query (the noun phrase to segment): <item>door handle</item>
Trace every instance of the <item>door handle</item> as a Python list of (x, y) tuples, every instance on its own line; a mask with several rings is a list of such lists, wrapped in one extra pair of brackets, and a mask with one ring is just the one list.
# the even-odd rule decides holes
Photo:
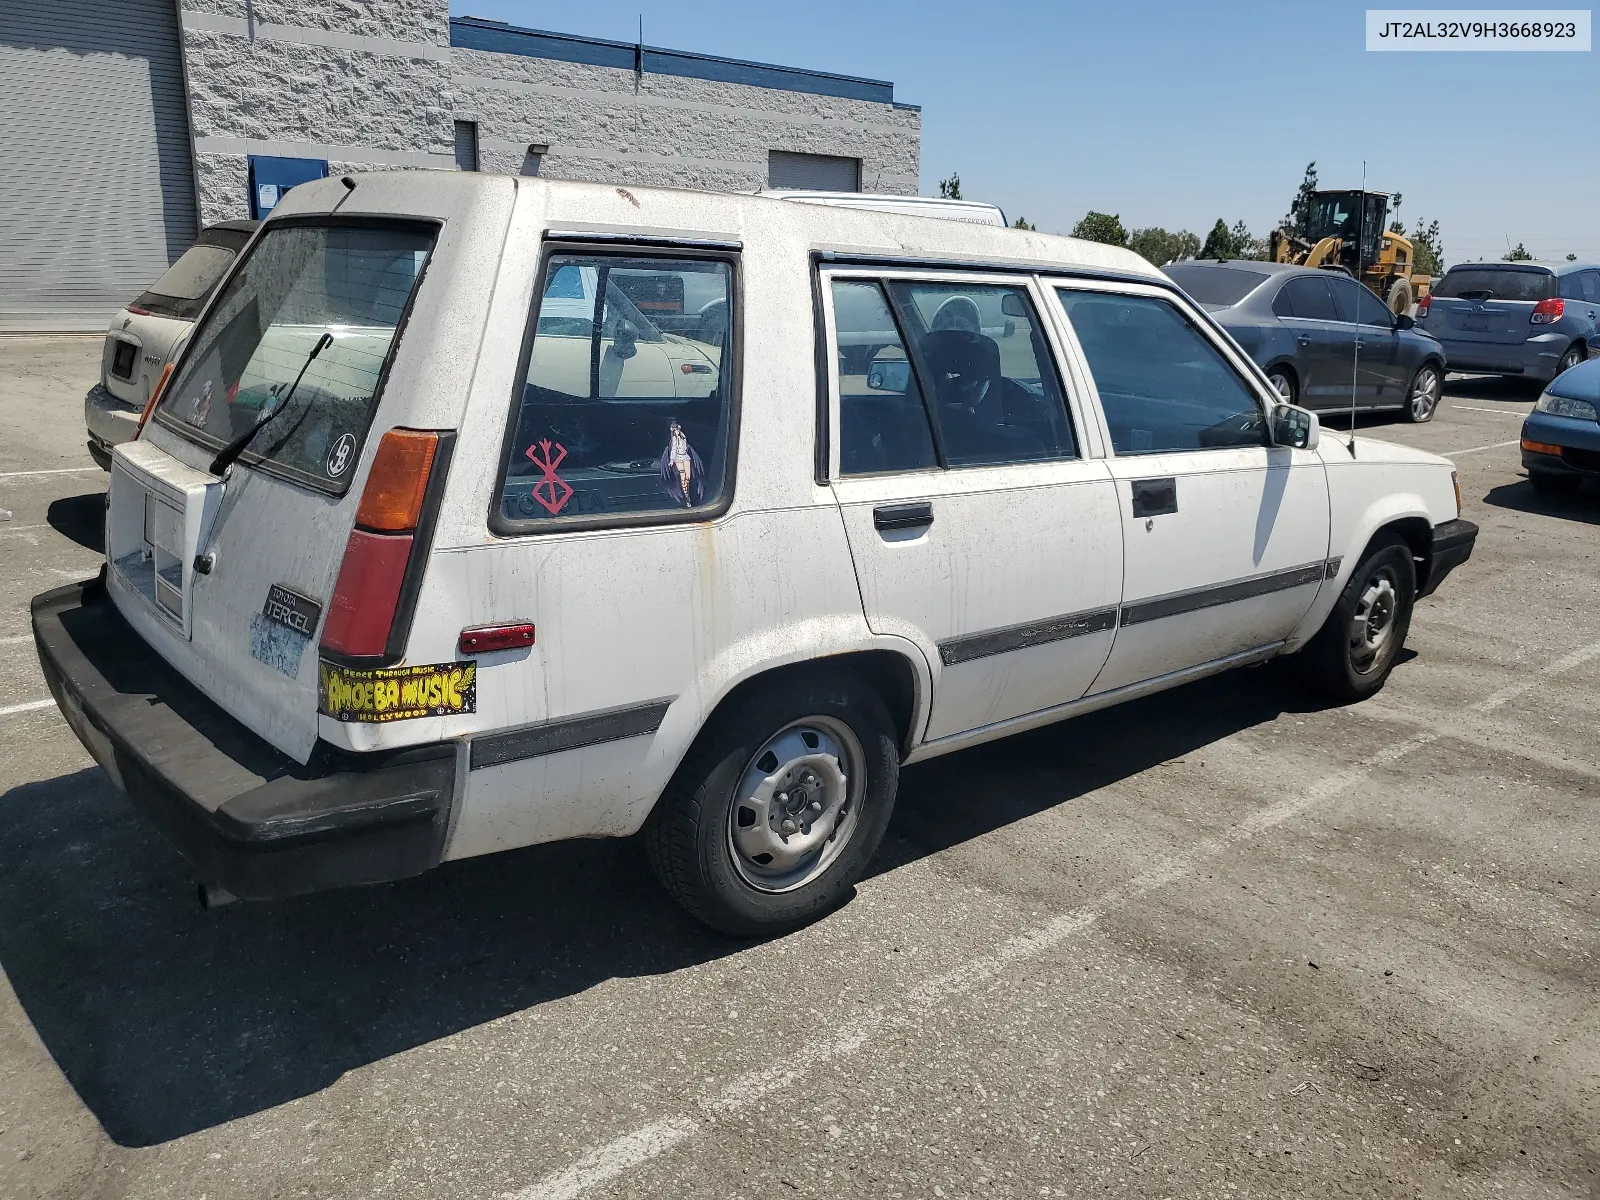
[(1170, 514), (1178, 512), (1175, 477), (1132, 480), (1132, 515), (1136, 518)]
[(934, 517), (931, 503), (920, 502), (876, 507), (873, 511), (874, 528), (880, 532), (897, 530), (926, 528), (933, 523)]
[(1309, 345), (1312, 340), (1309, 335), (1301, 334), (1296, 337), (1297, 342), (1302, 346)]

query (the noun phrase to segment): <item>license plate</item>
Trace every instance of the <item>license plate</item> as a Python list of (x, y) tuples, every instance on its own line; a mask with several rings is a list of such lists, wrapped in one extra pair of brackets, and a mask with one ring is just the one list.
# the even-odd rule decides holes
[(1489, 332), (1492, 324), (1488, 318), (1464, 318), (1461, 326), (1464, 330), (1476, 332)]

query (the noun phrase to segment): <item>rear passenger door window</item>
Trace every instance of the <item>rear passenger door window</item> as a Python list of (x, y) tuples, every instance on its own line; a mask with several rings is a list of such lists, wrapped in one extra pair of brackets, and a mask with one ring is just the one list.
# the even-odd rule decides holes
[(875, 474), (940, 467), (986, 466), (1077, 457), (1077, 448), (1061, 385), (1025, 285), (924, 280), (834, 278), (830, 284), (834, 313), (841, 475)]
[(1095, 378), (1117, 456), (1266, 445), (1266, 431), (1261, 406), (1251, 389), (1219, 352), (1169, 301), (1157, 297), (1061, 288), (1057, 293)]
[(726, 507), (734, 412), (732, 365), (733, 262), (720, 258), (555, 253), (547, 263), (527, 353), (527, 367), (504, 458), (494, 524), (497, 532), (533, 532), (582, 524), (632, 524), (705, 518)]

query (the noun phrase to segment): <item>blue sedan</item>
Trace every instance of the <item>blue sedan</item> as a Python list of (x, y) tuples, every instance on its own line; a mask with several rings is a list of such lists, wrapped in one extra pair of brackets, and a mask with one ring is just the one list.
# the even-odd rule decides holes
[(1592, 358), (1559, 374), (1545, 389), (1521, 430), (1521, 457), (1534, 489), (1546, 493), (1574, 491), (1585, 477), (1600, 480), (1600, 358)]

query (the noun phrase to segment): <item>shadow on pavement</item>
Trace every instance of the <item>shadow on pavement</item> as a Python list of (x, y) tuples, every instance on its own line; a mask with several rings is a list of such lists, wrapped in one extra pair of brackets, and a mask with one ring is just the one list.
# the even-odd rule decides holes
[(105, 492), (101, 491), (77, 496), (60, 498), (50, 503), (45, 519), (53, 529), (77, 544), (98, 554), (104, 554)]
[[(478, 1024), (588, 989), (604, 979), (670, 972), (736, 952), (743, 944), (709, 933), (665, 899), (634, 842), (577, 840), (448, 864), (414, 880), (280, 902), (202, 910), (184, 863), (96, 769), (11, 789), (0, 802), (0, 964), (49, 1053), (112, 1139), (128, 1147), (160, 1143), (317, 1092), (350, 1070)], [(1029, 817), (1245, 728), (1318, 705), (1271, 668), (1238, 672), (907, 769), (878, 873)]]
[(1515, 483), (1501, 485), (1490, 490), (1483, 498), (1483, 502), (1492, 506), (1535, 515), (1553, 517), (1583, 523), (1600, 525), (1600, 490), (1591, 485), (1585, 485), (1583, 489), (1568, 495), (1538, 493), (1526, 479)]
[(1521, 377), (1477, 376), (1447, 376), (1443, 394), (1448, 398), (1477, 400), (1482, 402), (1503, 403), (1519, 406), (1532, 405), (1542, 390), (1542, 384)]

